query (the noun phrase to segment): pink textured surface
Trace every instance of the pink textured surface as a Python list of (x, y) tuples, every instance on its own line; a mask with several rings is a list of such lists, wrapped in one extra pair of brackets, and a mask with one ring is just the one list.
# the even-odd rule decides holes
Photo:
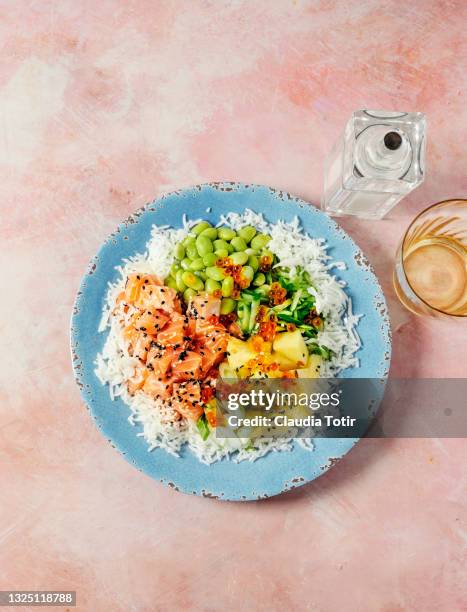
[(465, 376), (465, 325), (414, 318), (397, 303), (391, 285), (393, 255), (402, 232), (413, 215), (435, 200), (466, 196), (466, 4), (462, 1), (269, 1), (77, 1), (19, 2), (0, 4), (0, 56), (1, 269), (4, 298), (0, 303), (1, 338), (0, 431), (0, 589), (76, 589), (81, 610), (194, 610), (433, 611), (467, 610), (465, 574), (466, 528), (465, 440), (365, 440), (324, 477), (286, 496), (265, 502), (239, 505), (187, 497), (156, 484), (129, 466), (95, 430), (80, 400), (71, 373), (68, 346), (68, 321), (79, 278), (103, 239), (131, 211), (167, 190), (213, 180), (238, 180), (272, 185), (316, 203), (320, 197), (323, 158), (354, 108), (422, 110), (429, 120), (428, 180), (385, 221), (377, 224), (351, 220), (341, 222), (372, 261), (389, 301), (394, 335), (393, 374), (413, 376)]

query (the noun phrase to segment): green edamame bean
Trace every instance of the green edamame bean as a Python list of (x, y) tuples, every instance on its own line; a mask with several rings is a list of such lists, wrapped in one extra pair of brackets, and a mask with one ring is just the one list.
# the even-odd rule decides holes
[(225, 298), (221, 300), (220, 311), (220, 313), (224, 315), (233, 312), (236, 306), (236, 301), (230, 298)]
[(207, 278), (206, 282), (205, 283), (205, 288), (208, 293), (213, 293), (221, 289), (221, 284), (217, 281), (210, 278)]
[(214, 266), (206, 268), (207, 277), (217, 281), (222, 281), (225, 277), (226, 276), (224, 270), (218, 267)]
[(195, 242), (196, 236), (192, 235), (193, 234), (189, 234), (183, 239), (182, 244), (185, 248), (186, 247), (190, 244), (194, 244)]
[(185, 257), (185, 249), (183, 245), (184, 244), (179, 243), (175, 246), (174, 251), (174, 255), (176, 259), (181, 260)]
[(226, 249), (220, 249), (215, 251), (215, 254), (217, 258), (216, 260), (217, 262), (217, 259), (221, 259), (226, 257), (229, 255), (229, 251)]
[(227, 276), (224, 280), (223, 278), (221, 292), (222, 290), (222, 295), (224, 298), (228, 298), (232, 293), (234, 288), (234, 281), (232, 277), (231, 276)]
[(229, 241), (236, 236), (236, 232), (230, 228), (224, 226), (219, 228), (218, 229), (218, 237), (226, 241)]
[(207, 276), (204, 270), (199, 270), (201, 271), (195, 271), (194, 274), (202, 280), (204, 281), (202, 282), (206, 281), (207, 277)]
[(247, 263), (248, 259), (248, 255), (244, 252), (235, 252), (230, 255), (230, 258), (235, 265), (242, 265)]
[(200, 257), (196, 259), (195, 259), (190, 262), (190, 269), (194, 271), (198, 271), (204, 269), (205, 266), (202, 258)]
[(218, 233), (217, 229), (215, 228), (209, 227), (201, 232), (200, 235), (209, 238), (210, 240), (214, 240), (217, 239)]
[(264, 284), (266, 279), (264, 274), (260, 272), (261, 273), (256, 274), (253, 281), (253, 285), (258, 287)]
[(229, 244), (224, 240), (220, 239), (218, 239), (213, 242), (215, 252), (217, 250), (223, 249), (228, 250), (228, 248)]
[(248, 247), (245, 252), (250, 256), (251, 255), (258, 256), (260, 252), (259, 251), (259, 250)]
[(194, 226), (191, 230), (196, 236), (200, 235), (203, 231), (211, 227), (210, 223), (206, 221), (201, 221), (201, 222)]
[(173, 277), (169, 277), (165, 280), (164, 284), (167, 286), (176, 290), (178, 290), (177, 284), (174, 278)]
[(254, 272), (258, 272), (257, 271), (259, 267), (259, 262), (257, 257), (253, 255), (250, 255), (248, 258), (248, 265), (253, 268)]
[(203, 261), (203, 262), (206, 267), (209, 267), (214, 266), (218, 258), (216, 254), (214, 253), (208, 253), (202, 257)]
[(180, 263), (181, 267), (185, 270), (186, 270), (190, 269), (191, 261), (193, 261), (188, 258), (184, 258)]
[(230, 243), (227, 243), (227, 249), (229, 254), (234, 252), (235, 249), (234, 248)]
[(182, 280), (186, 286), (198, 291), (202, 290), (204, 288), (204, 284), (202, 280), (191, 272), (185, 271), (182, 275)]
[(186, 286), (183, 280), (183, 275), (185, 272), (181, 269), (177, 271), (176, 278), (176, 283), (178, 291), (183, 292), (184, 292), (187, 287)]
[(198, 252), (197, 247), (195, 242), (190, 242), (186, 247), (186, 254), (188, 258), (192, 260), (196, 259), (200, 256)]
[(176, 274), (178, 270), (179, 269), (177, 264), (175, 263), (171, 266), (170, 270), (170, 274), (175, 280)]
[(243, 266), (241, 273), (241, 276), (246, 279), (251, 283), (253, 279), (254, 275), (254, 271), (252, 267), (248, 265), (244, 266)]
[(265, 234), (258, 234), (251, 240), (251, 244), (250, 244), (252, 248), (260, 250), (261, 249), (271, 240), (271, 237)]
[(237, 252), (244, 251), (246, 250), (247, 246), (247, 245), (244, 239), (238, 236), (231, 240), (231, 244)]
[(189, 287), (184, 291), (183, 295), (185, 303), (187, 303), (188, 304), (191, 299), (191, 298), (195, 297), (197, 293), (196, 292), (195, 290)]
[(182, 274), (182, 280), (185, 285), (192, 288), (196, 283), (196, 277), (192, 272), (185, 270)]
[(202, 257), (208, 253), (213, 251), (213, 244), (211, 240), (206, 236), (200, 236), (196, 240), (196, 246), (198, 254)]
[(242, 238), (248, 243), (250, 243), (250, 242), (256, 234), (256, 230), (254, 227), (250, 226), (245, 226), (238, 231), (238, 235)]

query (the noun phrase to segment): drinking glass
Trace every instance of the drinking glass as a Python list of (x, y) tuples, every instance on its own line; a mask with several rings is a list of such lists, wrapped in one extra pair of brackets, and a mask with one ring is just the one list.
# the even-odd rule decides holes
[(412, 221), (403, 238), (397, 252), (393, 280), (396, 293), (403, 305), (417, 315), (427, 315), (437, 317), (467, 317), (467, 199), (456, 199), (443, 201), (433, 205), (422, 212)]

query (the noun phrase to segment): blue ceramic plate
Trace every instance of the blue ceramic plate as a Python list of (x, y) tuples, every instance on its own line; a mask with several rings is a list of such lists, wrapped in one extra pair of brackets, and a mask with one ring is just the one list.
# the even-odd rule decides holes
[(347, 270), (338, 272), (340, 278), (346, 281), (355, 313), (365, 313), (357, 328), (363, 345), (358, 354), (360, 368), (343, 371), (343, 377), (373, 378), (386, 377), (389, 367), (391, 344), (385, 300), (379, 284), (363, 254), (347, 234), (330, 218), (314, 207), (287, 194), (266, 187), (229, 183), (203, 185), (169, 194), (138, 211), (122, 224), (106, 241), (91, 263), (78, 292), (71, 323), (71, 348), (75, 376), (83, 397), (96, 424), (106, 438), (136, 467), (158, 481), (184, 492), (227, 500), (250, 500), (272, 496), (315, 479), (342, 457), (356, 443), (357, 439), (317, 439), (314, 451), (310, 452), (296, 445), (291, 452), (273, 453), (252, 463), (223, 460), (210, 466), (202, 464), (187, 450), (178, 459), (161, 449), (149, 452), (145, 441), (136, 435), (140, 429), (128, 424), (129, 408), (120, 400), (111, 402), (107, 388), (100, 384), (94, 373), (94, 361), (104, 342), (106, 335), (97, 333), (107, 282), (117, 278), (115, 268), (122, 259), (143, 250), (153, 224), (180, 227), (184, 212), (191, 218), (203, 217), (216, 225), (221, 213), (240, 212), (247, 208), (262, 213), (271, 223), (281, 219), (289, 221), (298, 216), (306, 232), (313, 237), (321, 237), (327, 240), (332, 258), (347, 263)]

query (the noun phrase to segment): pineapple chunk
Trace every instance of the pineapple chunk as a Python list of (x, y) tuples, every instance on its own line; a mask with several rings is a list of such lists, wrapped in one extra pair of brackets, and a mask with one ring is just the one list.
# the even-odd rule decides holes
[(233, 378), (237, 378), (237, 375), (234, 369), (231, 368), (229, 364), (225, 361), (219, 365), (219, 373), (221, 377), (222, 378), (226, 379)]
[(277, 351), (273, 351), (271, 356), (272, 358), (272, 362), (278, 363), (280, 370), (284, 371), (296, 369), (298, 364)]
[(235, 338), (231, 338), (228, 343), (227, 350), (229, 354), (227, 360), (230, 367), (235, 371), (251, 360), (255, 358), (257, 354), (251, 347), (250, 345), (243, 341)]
[(304, 365), (307, 363), (308, 351), (303, 337), (299, 329), (293, 330), (295, 331), (284, 332), (277, 335), (273, 343), (273, 349), (289, 360), (294, 362), (296, 366), (299, 365)]
[(297, 369), (297, 374), (299, 378), (320, 378), (320, 368), (322, 360), (321, 356), (316, 354), (311, 354), (309, 357), (308, 362), (306, 367), (301, 369)]

